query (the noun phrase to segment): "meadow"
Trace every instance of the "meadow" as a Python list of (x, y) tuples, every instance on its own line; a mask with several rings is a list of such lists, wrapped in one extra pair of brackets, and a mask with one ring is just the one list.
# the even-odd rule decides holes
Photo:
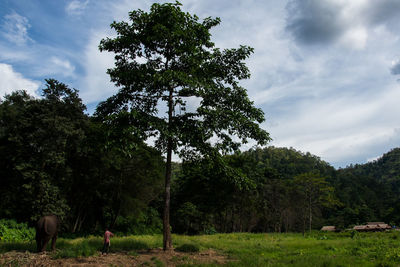
[[(265, 233), (261, 234), (239, 233), (192, 236), (180, 235), (173, 235), (173, 245), (175, 249), (185, 252), (189, 255), (203, 251), (212, 250), (226, 257), (225, 266), (232, 266), (400, 266), (400, 232), (396, 231), (372, 233), (345, 232), (341, 233), (324, 233), (315, 231), (304, 236), (298, 233)], [(48, 254), (54, 259), (62, 259), (78, 257), (87, 257), (98, 254), (102, 246), (102, 237), (89, 236), (84, 238), (68, 239), (59, 238), (56, 251)], [(111, 253), (124, 253), (128, 255), (140, 255), (141, 251), (156, 249), (162, 247), (162, 235), (144, 235), (142, 236), (114, 237), (112, 240)], [(10, 251), (35, 252), (35, 243), (31, 241), (14, 242), (0, 242), (0, 258), (5, 253)], [(191, 262), (191, 264), (177, 264), (177, 266), (195, 265), (200, 266), (216, 266), (216, 263), (201, 263)], [(162, 262), (158, 262), (158, 266), (164, 266)]]

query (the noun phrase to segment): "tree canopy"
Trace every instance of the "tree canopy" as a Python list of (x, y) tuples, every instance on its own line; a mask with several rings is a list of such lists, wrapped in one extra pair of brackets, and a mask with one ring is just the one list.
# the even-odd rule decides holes
[(248, 142), (249, 138), (256, 140), (258, 144), (264, 145), (270, 140), (269, 134), (258, 125), (265, 120), (261, 109), (255, 108), (245, 89), (239, 85), (239, 81), (251, 77), (245, 61), (254, 50), (246, 45), (235, 49), (218, 49), (211, 40), (210, 29), (219, 24), (221, 19), (208, 17), (201, 22), (198, 17), (182, 11), (180, 2), (163, 4), (153, 4), (149, 12), (136, 10), (129, 13), (129, 22), (114, 22), (110, 25), (117, 33), (117, 37), (103, 39), (99, 47), (101, 51), (115, 52), (115, 68), (109, 69), (108, 73), (115, 84), (120, 87), (118, 93), (98, 105), (96, 113), (100, 118), (116, 120), (124, 116), (127, 127), (131, 127), (133, 133), (145, 140), (150, 137), (155, 138), (155, 146), (166, 154), (166, 183), (164, 218), (164, 249), (171, 248), (169, 221), (169, 208), (172, 152), (177, 153), (182, 159), (191, 159), (204, 155), (215, 155), (237, 151), (241, 144)]
[[(117, 120), (103, 120), (86, 114), (77, 91), (60, 82), (48, 79), (42, 92), (43, 98), (35, 98), (22, 91), (16, 91), (0, 100), (0, 194), (0, 217), (33, 224), (36, 218), (47, 213), (54, 213), (62, 217), (62, 234), (99, 234), (107, 226), (120, 233), (131, 234), (162, 233), (162, 223), (160, 216), (164, 208), (162, 193), (165, 160), (159, 151), (146, 145), (121, 124), (127, 117), (122, 116)], [(175, 233), (187, 233), (191, 234), (240, 231), (257, 232), (303, 231), (307, 228), (318, 229), (324, 225), (334, 225), (341, 229), (371, 221), (383, 221), (393, 225), (399, 225), (400, 167), (400, 148), (394, 149), (373, 162), (337, 170), (316, 156), (287, 148), (265, 147), (215, 158), (207, 157), (172, 164), (171, 226)]]

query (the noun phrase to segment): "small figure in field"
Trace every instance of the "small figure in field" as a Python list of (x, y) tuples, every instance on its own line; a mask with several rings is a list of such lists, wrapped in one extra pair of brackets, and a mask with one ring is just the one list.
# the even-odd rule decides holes
[(104, 244), (102, 252), (102, 254), (106, 253), (106, 255), (109, 251), (110, 243), (110, 238), (114, 236), (114, 234), (112, 232), (111, 233), (107, 227), (106, 230), (104, 234)]

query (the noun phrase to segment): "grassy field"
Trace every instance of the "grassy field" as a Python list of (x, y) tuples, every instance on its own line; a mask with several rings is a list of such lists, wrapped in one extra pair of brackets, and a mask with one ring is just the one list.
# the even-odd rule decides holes
[[(353, 232), (339, 233), (328, 233), (314, 232), (305, 236), (296, 233), (282, 234), (275, 233), (259, 234), (238, 233), (232, 234), (221, 234), (197, 236), (191, 236), (173, 235), (173, 243), (175, 248), (198, 248), (202, 251), (212, 249), (229, 257), (226, 265), (231, 266), (354, 266), (400, 266), (400, 232), (394, 231), (393, 232), (371, 233), (357, 233)], [(53, 258), (85, 257), (98, 253), (102, 246), (102, 240), (99, 236), (74, 239), (58, 239), (57, 244), (57, 251), (52, 254)], [(114, 237), (111, 242), (111, 252), (127, 252), (135, 255), (138, 251), (162, 247), (162, 236), (155, 235), (153, 236), (142, 236)], [(0, 254), (12, 250), (21, 251), (35, 251), (35, 242), (0, 242)]]

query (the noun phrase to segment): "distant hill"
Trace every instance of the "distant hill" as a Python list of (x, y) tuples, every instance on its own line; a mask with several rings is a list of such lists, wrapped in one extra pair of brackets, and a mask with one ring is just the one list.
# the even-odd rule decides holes
[(333, 182), (338, 197), (343, 204), (342, 208), (333, 213), (331, 217), (332, 221), (345, 225), (361, 223), (369, 221), (384, 221), (388, 223), (395, 224), (400, 223), (400, 148), (393, 148), (390, 152), (386, 153), (380, 158), (372, 162), (350, 166), (346, 168), (337, 170), (335, 178)]
[(392, 181), (400, 179), (400, 148), (393, 148), (390, 152), (386, 153), (381, 157), (375, 161), (360, 165), (357, 165), (353, 167), (349, 167), (349, 169), (353, 169), (366, 175), (379, 179), (387, 181)]

